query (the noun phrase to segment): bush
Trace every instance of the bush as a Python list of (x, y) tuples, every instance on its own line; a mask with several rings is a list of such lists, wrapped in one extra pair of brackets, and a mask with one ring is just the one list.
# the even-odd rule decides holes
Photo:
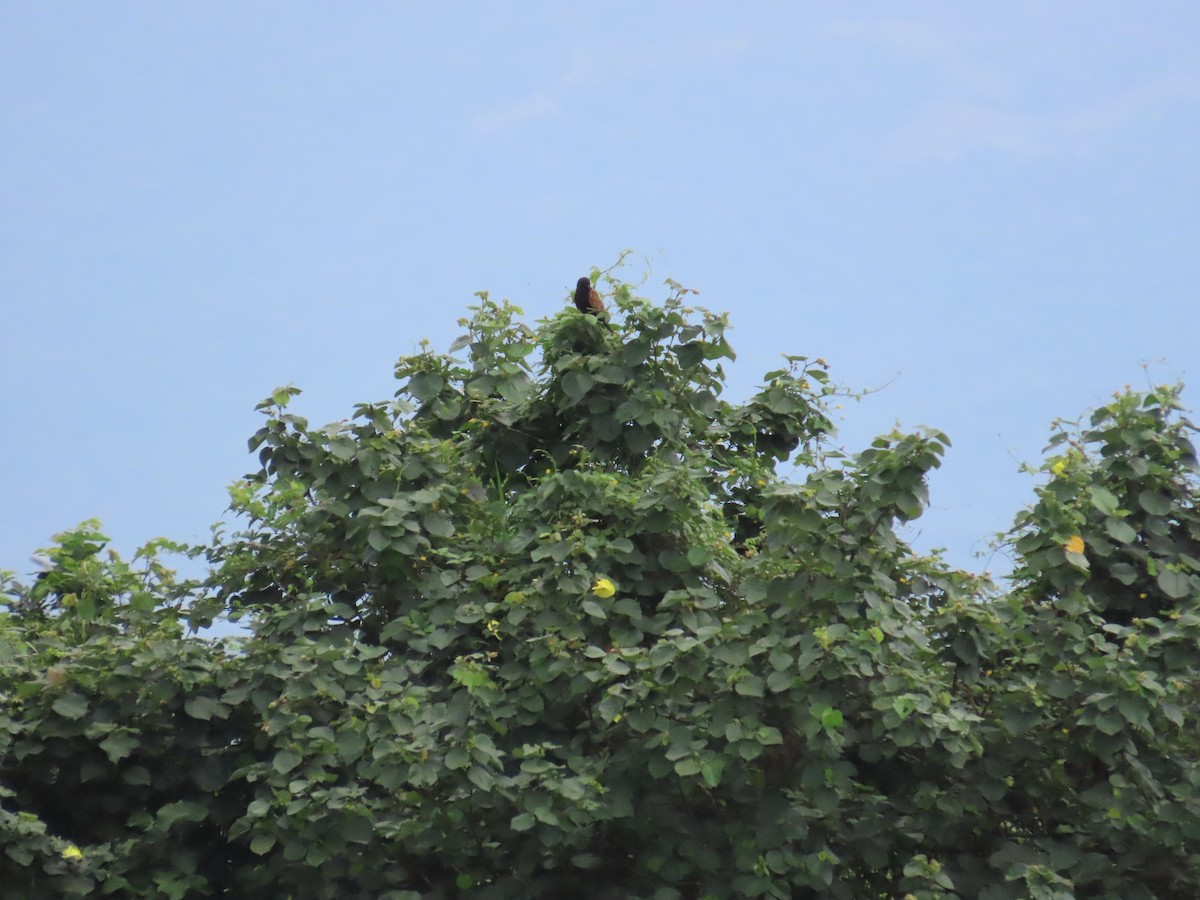
[[(897, 529), (919, 515), (948, 440), (941, 433), (890, 434), (855, 456), (831, 449), (825, 362), (793, 356), (744, 404), (723, 400), (726, 318), (686, 307), (682, 287), (656, 306), (612, 282), (613, 322), (568, 309), (530, 329), (511, 305), (482, 298), (448, 356), (426, 350), (398, 362), (396, 400), (356, 406), (352, 419), (317, 429), (287, 410), (295, 388), (282, 388), (260, 406), (267, 420), (251, 441), (263, 468), (231, 490), (239, 525), (204, 548), (212, 572), (203, 583), (177, 583), (151, 544), (131, 566), (110, 555), (93, 523), (62, 536), (46, 571), (29, 587), (9, 578), (0, 623), (0, 881), (31, 898), (78, 895), (428, 898), (977, 897), (1200, 897), (1200, 790), (1196, 668), (1200, 618), (1200, 530), (1191, 424), (1179, 415), (1178, 388), (1120, 394), (1080, 431), (1058, 430), (1046, 481), (1008, 539), (1017, 569), (1007, 592), (910, 550)], [(231, 615), (249, 628), (233, 642), (188, 637), (185, 629)]]

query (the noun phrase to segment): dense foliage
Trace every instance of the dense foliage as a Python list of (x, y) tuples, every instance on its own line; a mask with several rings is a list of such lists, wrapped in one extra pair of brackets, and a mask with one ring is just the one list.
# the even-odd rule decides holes
[[(744, 404), (723, 400), (726, 319), (686, 307), (683, 288), (657, 306), (610, 282), (612, 321), (568, 309), (530, 329), (512, 306), (482, 298), (450, 356), (427, 350), (399, 361), (397, 400), (357, 406), (352, 419), (317, 429), (289, 411), (290, 387), (262, 404), (266, 422), (251, 441), (263, 468), (232, 490), (235, 524), (202, 549), (212, 572), (203, 583), (177, 582), (152, 543), (129, 564), (108, 552), (94, 522), (62, 535), (33, 584), (6, 578), (0, 634), (0, 877), (5, 896), (389, 898), (1018, 897), (1200, 897), (1200, 680), (1200, 518), (1191, 424), (1179, 414), (1177, 388), (1120, 394), (1081, 427), (1057, 429), (1036, 497), (1008, 537), (1016, 574), (1005, 592), (910, 549), (900, 526), (918, 516), (948, 440), (940, 433), (890, 434), (854, 456), (831, 448), (825, 362), (793, 356)], [(191, 629), (232, 615), (249, 629), (235, 641), (196, 637)]]

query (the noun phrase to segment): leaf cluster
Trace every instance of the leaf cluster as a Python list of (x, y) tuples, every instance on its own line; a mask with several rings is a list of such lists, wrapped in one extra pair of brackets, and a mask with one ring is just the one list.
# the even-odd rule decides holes
[[(7, 579), (0, 634), (0, 880), (28, 896), (537, 897), (687, 898), (762, 897), (1192, 897), (1200, 894), (1196, 647), (1200, 638), (1200, 533), (1191, 424), (1180, 415), (1177, 388), (1119, 395), (1078, 432), (1058, 431), (1036, 498), (1007, 539), (1017, 572), (1008, 591), (910, 549), (903, 527), (920, 515), (949, 439), (937, 432), (890, 433), (857, 454), (834, 449), (826, 404), (833, 391), (823, 361), (791, 356), (743, 403), (724, 398), (727, 319), (689, 306), (682, 286), (656, 305), (610, 277), (609, 317), (566, 311), (528, 327), (514, 306), (482, 296), (452, 348), (401, 358), (393, 400), (359, 405), (348, 420), (317, 428), (288, 409), (298, 390), (283, 387), (260, 405), (265, 421), (250, 443), (262, 467), (230, 490), (237, 529), (215, 531), (203, 583), (178, 582), (151, 544), (130, 565), (108, 553), (94, 523), (63, 535), (33, 585)], [(246, 635), (224, 643), (186, 633), (227, 616), (242, 621)]]

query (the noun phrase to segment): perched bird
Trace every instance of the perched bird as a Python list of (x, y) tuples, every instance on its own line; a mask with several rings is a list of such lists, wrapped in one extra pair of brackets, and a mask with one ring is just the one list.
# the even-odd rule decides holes
[(604, 311), (605, 307), (598, 293), (592, 286), (589, 278), (583, 277), (578, 280), (574, 300), (576, 307), (582, 312), (595, 314)]

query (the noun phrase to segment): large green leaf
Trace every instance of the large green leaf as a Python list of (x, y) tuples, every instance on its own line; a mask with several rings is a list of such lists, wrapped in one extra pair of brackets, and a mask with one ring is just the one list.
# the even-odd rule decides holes
[(82, 718), (88, 711), (89, 705), (87, 699), (79, 694), (72, 693), (61, 696), (53, 702), (52, 709), (59, 715), (65, 718), (74, 720)]

